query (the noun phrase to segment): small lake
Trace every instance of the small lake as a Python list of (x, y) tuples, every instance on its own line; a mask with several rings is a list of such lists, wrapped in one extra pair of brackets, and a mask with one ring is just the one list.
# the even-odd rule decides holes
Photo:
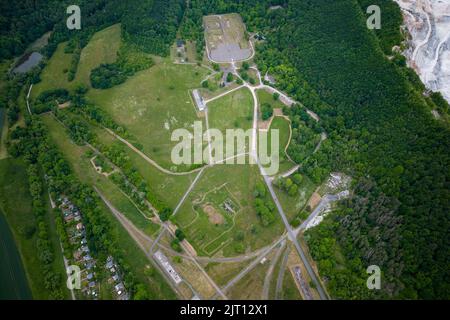
[(29, 53), (24, 56), (19, 60), (18, 65), (13, 71), (15, 73), (25, 73), (29, 71), (34, 67), (35, 67), (39, 64), (43, 57), (43, 55), (38, 52), (31, 52), (33, 53)]
[(29, 288), (27, 279), (22, 262), (11, 231), (5, 217), (0, 210), (0, 300), (28, 300), (33, 299)]

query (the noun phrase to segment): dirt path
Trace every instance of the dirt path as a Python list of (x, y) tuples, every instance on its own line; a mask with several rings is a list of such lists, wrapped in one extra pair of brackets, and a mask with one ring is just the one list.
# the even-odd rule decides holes
[(282, 260), (278, 274), (276, 287), (275, 298), (276, 299), (278, 300), (282, 298), (281, 296), (284, 278), (285, 273), (290, 251), (290, 247), (288, 246), (286, 250), (282, 259)]
[(269, 298), (269, 294), (270, 286), (275, 266), (281, 255), (285, 247), (286, 243), (287, 242), (283, 241), (280, 246), (271, 262), (271, 263), (265, 277), (263, 289), (261, 298), (264, 300), (268, 300)]

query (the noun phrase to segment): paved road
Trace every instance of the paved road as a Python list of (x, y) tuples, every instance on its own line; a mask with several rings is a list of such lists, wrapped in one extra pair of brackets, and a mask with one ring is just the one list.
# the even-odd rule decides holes
[(182, 198), (177, 205), (178, 206), (174, 209), (173, 216), (176, 215), (180, 208), (183, 203), (194, 187), (198, 180), (202, 174), (204, 170), (204, 168), (202, 168), (191, 184), (188, 189), (185, 193)]
[[(263, 85), (256, 87), (251, 87), (248, 83), (244, 82), (244, 85), (251, 91), (254, 101), (253, 138), (251, 150), (251, 154), (253, 157), (256, 164), (257, 164), (267, 186), (287, 231), (289, 239), (293, 242), (296, 249), (311, 279), (315, 285), (321, 300), (327, 300), (328, 298), (319, 281), (303, 250), (299, 244), (295, 234), (291, 227), (282, 207), (274, 190), (270, 178), (266, 173), (259, 160), (257, 150), (257, 121), (258, 99), (255, 90), (259, 87), (267, 87)], [(279, 91), (270, 87), (268, 87), (275, 91)]]
[(269, 178), (265, 173), (264, 169), (261, 165), (259, 161), (257, 161), (262, 175), (280, 215), (287, 231), (290, 239), (293, 243), (311, 279), (315, 285), (321, 299), (326, 301), (328, 298), (320, 283), (317, 278), (315, 273), (306, 256), (303, 250), (299, 244), (295, 234), (290, 225), (287, 219), (283, 209), (276, 195)]
[(246, 86), (244, 85), (239, 85), (241, 86), (236, 87), (218, 95), (210, 99), (204, 101), (205, 103), (206, 104), (207, 104), (215, 100), (222, 98), (222, 97), (227, 95), (244, 87)]
[(257, 266), (264, 257), (268, 254), (277, 246), (284, 241), (285, 241), (283, 237), (277, 241), (270, 246), (263, 250), (260, 255), (245, 268), (237, 275), (225, 285), (221, 290), (226, 291), (236, 284), (238, 282), (247, 274)]

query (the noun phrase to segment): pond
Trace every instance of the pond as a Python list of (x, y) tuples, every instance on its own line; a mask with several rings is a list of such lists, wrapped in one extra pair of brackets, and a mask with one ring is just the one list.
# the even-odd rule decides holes
[(35, 67), (39, 64), (43, 57), (43, 55), (38, 52), (33, 52), (25, 55), (19, 60), (18, 65), (13, 71), (15, 73), (25, 73), (29, 71), (34, 67)]
[(28, 300), (32, 298), (27, 279), (21, 259), (11, 231), (5, 217), (0, 210), (0, 292), (0, 300)]

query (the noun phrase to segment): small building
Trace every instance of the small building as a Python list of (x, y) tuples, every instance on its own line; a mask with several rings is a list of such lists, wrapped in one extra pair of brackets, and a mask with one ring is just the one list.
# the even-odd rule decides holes
[(192, 93), (197, 107), (200, 112), (205, 111), (203, 110), (207, 107), (206, 106), (202, 97), (199, 91), (200, 90), (194, 89)]
[(106, 266), (107, 269), (109, 269), (113, 268), (114, 264), (113, 265), (113, 261), (107, 261)]
[(92, 257), (88, 254), (82, 258), (84, 259), (82, 260), (87, 261), (91, 261), (92, 259)]
[(115, 286), (115, 289), (118, 295), (121, 295), (125, 289), (125, 288), (122, 282), (121, 282)]
[(275, 78), (267, 73), (266, 73), (264, 77), (264, 80), (268, 82), (269, 84), (274, 85), (276, 83)]
[(185, 43), (185, 41), (181, 39), (177, 39), (176, 41), (176, 45), (179, 49), (180, 48), (184, 47)]

